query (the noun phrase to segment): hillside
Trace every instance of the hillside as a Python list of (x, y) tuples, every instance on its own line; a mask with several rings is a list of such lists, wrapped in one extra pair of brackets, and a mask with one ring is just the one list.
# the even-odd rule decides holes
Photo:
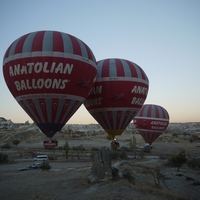
[[(42, 141), (46, 139), (46, 137), (39, 129), (34, 123), (32, 124), (28, 122), (22, 123), (15, 123), (0, 116), (0, 143), (1, 145), (8, 142), (12, 142), (13, 139), (18, 139), (22, 142), (37, 142)], [(66, 137), (75, 138), (85, 138), (92, 137), (98, 135), (104, 136), (106, 139), (106, 133), (99, 124), (66, 124), (61, 131), (56, 133), (54, 137), (59, 140), (60, 138), (62, 139)], [(170, 123), (167, 129), (163, 135), (174, 135), (172, 136), (177, 137), (188, 139), (193, 135), (200, 135), (200, 122), (192, 122), (188, 123)], [(133, 133), (138, 133), (137, 130), (131, 122), (121, 136), (117, 136), (118, 139), (123, 141), (124, 137), (128, 135), (129, 139)], [(165, 137), (163, 136), (162, 139)]]

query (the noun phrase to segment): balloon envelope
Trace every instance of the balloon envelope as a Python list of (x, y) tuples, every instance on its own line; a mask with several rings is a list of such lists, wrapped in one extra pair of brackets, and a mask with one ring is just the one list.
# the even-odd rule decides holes
[(127, 60), (114, 58), (109, 59), (101, 60), (97, 62), (97, 78), (93, 87), (88, 97), (84, 103), (85, 107), (96, 120), (114, 140), (115, 135), (121, 135), (121, 134), (142, 106), (147, 96), (149, 83), (148, 79), (144, 71), (136, 64)]
[(134, 122), (135, 126), (139, 132), (142, 136), (146, 143), (148, 143), (151, 145), (166, 129), (169, 123), (169, 115), (167, 111), (162, 107), (158, 105), (148, 104), (144, 104), (141, 109), (134, 118)]
[(17, 101), (48, 138), (51, 137), (65, 125), (65, 124), (79, 107), (88, 95), (94, 83), (94, 79), (96, 78), (96, 60), (91, 50), (84, 42), (73, 36), (65, 33), (54, 31), (39, 31), (27, 34), (14, 41), (6, 51), (3, 61), (3, 72), (5, 81), (11, 93)]

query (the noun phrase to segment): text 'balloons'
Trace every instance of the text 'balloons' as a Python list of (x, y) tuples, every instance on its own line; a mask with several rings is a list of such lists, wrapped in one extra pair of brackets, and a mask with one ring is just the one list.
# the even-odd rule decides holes
[(90, 49), (83, 41), (69, 34), (56, 31), (37, 31), (25, 35), (14, 41), (6, 51), (3, 61), (3, 72), (5, 81), (10, 91), (16, 100), (47, 137), (52, 137), (56, 132), (60, 130), (85, 100), (93, 86), (96, 76), (96, 61), (92, 51)]

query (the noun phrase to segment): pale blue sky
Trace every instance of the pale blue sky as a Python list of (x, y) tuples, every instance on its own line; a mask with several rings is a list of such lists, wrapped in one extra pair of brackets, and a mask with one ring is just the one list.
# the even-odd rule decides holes
[[(150, 82), (150, 87), (147, 99), (145, 103), (160, 105), (166, 109), (170, 116), (170, 122), (189, 122), (200, 121), (200, 0), (56, 0), (0, 0), (0, 25), (1, 29), (0, 36), (0, 56), (2, 63), (5, 51), (14, 40), (27, 33), (40, 30), (53, 30), (65, 32), (74, 35), (83, 41), (90, 47), (94, 54), (97, 61), (106, 58), (122, 58), (127, 59), (136, 63), (144, 70), (148, 77)], [(0, 78), (1, 97), (0, 100), (0, 116), (10, 119), (15, 122), (24, 122), (27, 120), (32, 121), (11, 95), (4, 81), (2, 70), (1, 69)], [(83, 124), (97, 123), (82, 105), (67, 123)]]

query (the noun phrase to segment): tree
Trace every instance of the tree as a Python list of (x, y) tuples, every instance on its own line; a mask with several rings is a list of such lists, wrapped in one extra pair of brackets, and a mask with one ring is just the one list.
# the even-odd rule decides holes
[(137, 149), (136, 144), (136, 138), (134, 134), (131, 140), (130, 138), (130, 150), (134, 152), (135, 158), (136, 158)]
[(68, 159), (69, 149), (69, 145), (67, 139), (64, 146), (65, 153), (66, 155), (66, 159)]
[(154, 178), (155, 185), (159, 187), (160, 186), (160, 182), (163, 181), (164, 181), (165, 177), (161, 172), (159, 167), (156, 167), (152, 169), (153, 178)]
[(16, 146), (20, 143), (20, 140), (16, 139), (12, 141), (12, 144)]
[(41, 169), (44, 170), (50, 170), (51, 168), (51, 167), (48, 161), (43, 161), (41, 164)]
[(170, 165), (174, 166), (178, 168), (178, 172), (179, 171), (180, 167), (183, 167), (181, 166), (187, 162), (187, 159), (186, 154), (184, 150), (181, 151), (176, 155), (171, 156), (168, 161)]

